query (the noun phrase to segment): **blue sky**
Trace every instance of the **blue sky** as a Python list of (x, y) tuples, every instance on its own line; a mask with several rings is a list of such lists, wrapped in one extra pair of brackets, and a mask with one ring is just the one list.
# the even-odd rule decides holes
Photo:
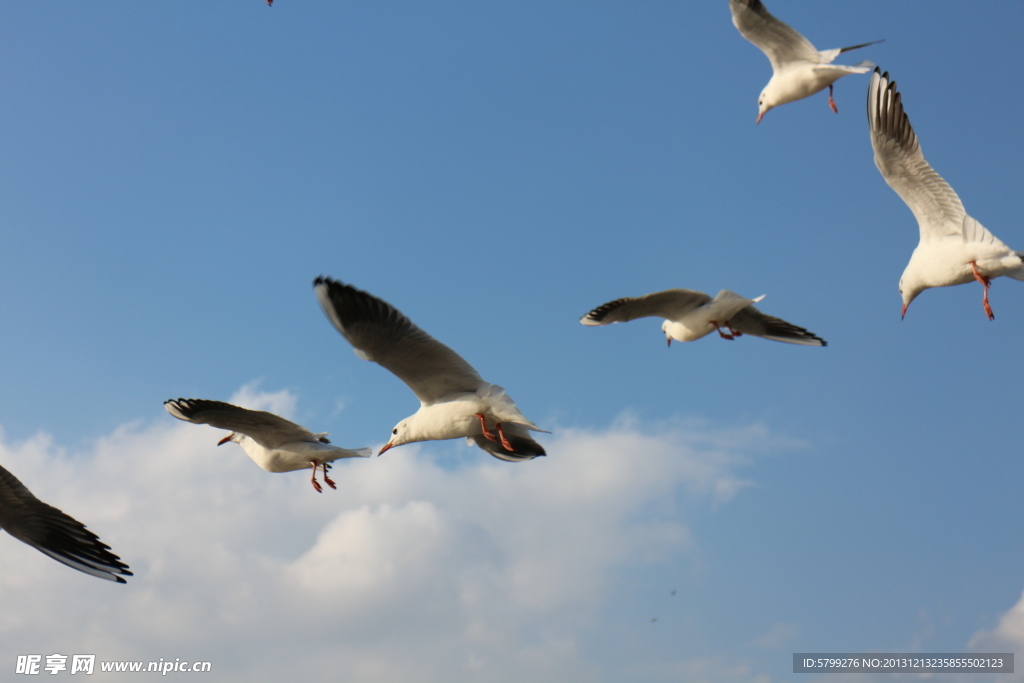
[[(1, 462), (42, 498), (87, 523), (137, 571), (126, 587), (78, 575), (11, 539), (2, 539), (0, 668), (13, 667), (16, 654), (95, 651), (99, 659), (209, 658), (222, 680), (278, 680), (290, 665), (345, 673), (347, 680), (643, 680), (769, 681), (790, 678), (792, 651), (980, 651), (1024, 645), (1024, 548), (1015, 540), (1024, 511), (1020, 429), (1024, 287), (1002, 278), (990, 290), (996, 321), (985, 320), (976, 284), (924, 292), (901, 322), (897, 281), (918, 239), (915, 219), (874, 168), (864, 109), (868, 77), (851, 75), (835, 84), (836, 116), (822, 94), (772, 110), (755, 126), (757, 96), (771, 74), (767, 59), (732, 27), (727, 3), (359, 3), (234, 1), (201, 3), (21, 3), (7, 8), (0, 32), (0, 209), (5, 247), (0, 250)], [(1023, 250), (1019, 49), (1024, 3), (816, 3), (775, 0), (767, 6), (822, 49), (886, 38), (844, 60), (872, 59), (895, 78), (927, 159), (959, 193), (969, 213), (1009, 245)], [(418, 403), (401, 381), (357, 357), (321, 314), (310, 284), (323, 273), (383, 297), (509, 392), (528, 417), (547, 429), (548, 459), (508, 465), (455, 441), (409, 446), (335, 468), (341, 491), (315, 496), (302, 475), (268, 475), (211, 429), (174, 422), (160, 404), (173, 396), (234, 400), (279, 411), (346, 446), (377, 446)], [(673, 287), (767, 296), (760, 308), (825, 337), (827, 349), (712, 337), (666, 349), (656, 320), (587, 329), (577, 319), (599, 303)], [(313, 634), (264, 642), (268, 630)]]

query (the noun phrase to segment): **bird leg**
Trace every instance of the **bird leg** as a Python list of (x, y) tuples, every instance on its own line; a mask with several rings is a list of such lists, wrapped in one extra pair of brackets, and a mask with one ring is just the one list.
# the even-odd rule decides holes
[(322, 487), (318, 481), (316, 480), (317, 464), (315, 461), (311, 461), (312, 466), (312, 473), (311, 482), (314, 488), (318, 493), (322, 493)]
[(497, 423), (496, 426), (502, 445), (506, 450), (510, 452), (514, 452), (514, 448), (507, 439), (503, 431), (501, 423)]
[[(476, 413), (475, 416), (480, 420), (483, 436), (487, 439), (491, 441), (495, 442), (499, 441), (498, 437), (488, 430), (486, 426), (486, 421), (484, 415), (481, 413)], [(499, 429), (500, 431), (500, 424)]]
[(983, 306), (989, 320), (994, 320), (994, 314), (990, 306), (988, 298), (988, 291), (992, 281), (987, 277), (980, 274), (975, 261), (970, 262), (975, 279), (984, 287)]
[(740, 335), (734, 331), (726, 322), (725, 324), (729, 329), (731, 333), (727, 333), (723, 332), (719, 325), (717, 321), (711, 320), (713, 321), (709, 321), (716, 329), (721, 337), (725, 339), (732, 340), (736, 337)]
[(729, 322), (726, 322), (726, 326), (729, 330), (733, 337), (734, 338), (742, 336), (742, 333), (734, 329)]
[[(327, 462), (322, 463), (323, 473), (323, 478), (325, 483), (336, 491), (337, 487), (334, 481), (329, 478), (328, 474), (328, 470), (330, 466)], [(315, 463), (314, 465), (314, 471), (315, 469)]]
[(829, 98), (828, 102), (831, 109), (834, 113), (838, 113), (838, 110), (833, 98), (833, 86), (831, 83), (829, 86)]

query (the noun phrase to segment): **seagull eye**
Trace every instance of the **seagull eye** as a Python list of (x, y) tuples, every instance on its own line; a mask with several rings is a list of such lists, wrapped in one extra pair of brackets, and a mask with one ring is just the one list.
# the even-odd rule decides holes
[(397, 427), (393, 429), (393, 435), (397, 435), (398, 430)]

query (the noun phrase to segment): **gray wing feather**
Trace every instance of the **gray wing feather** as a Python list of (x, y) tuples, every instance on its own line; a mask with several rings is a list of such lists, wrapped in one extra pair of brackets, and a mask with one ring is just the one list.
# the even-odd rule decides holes
[(827, 342), (823, 339), (805, 329), (773, 316), (766, 315), (753, 306), (749, 306), (736, 314), (729, 322), (729, 326), (736, 331), (745, 334), (782, 342), (813, 346), (827, 346)]
[(125, 584), (124, 576), (132, 576), (128, 566), (81, 523), (56, 508), (41, 501), (28, 490), (16, 477), (4, 468), (0, 466), (0, 527), (19, 540), (33, 547), (54, 559), (70, 567), (96, 577)]
[(248, 436), (265, 448), (272, 449), (297, 441), (319, 441), (327, 443), (326, 439), (313, 434), (308, 429), (272, 413), (247, 409), (220, 401), (178, 398), (164, 401), (165, 409), (176, 418), (197, 424), (207, 424), (214, 427), (244, 434)]
[(583, 325), (603, 325), (620, 322), (625, 322), (644, 317), (659, 317), (672, 320), (680, 319), (686, 314), (713, 299), (705, 293), (686, 289), (672, 289), (637, 297), (622, 298), (607, 303), (592, 310), (580, 320)]
[(315, 292), (326, 315), (334, 326), (352, 345), (361, 357), (376, 362), (397, 376), (411, 388), (421, 402), (428, 405), (455, 394), (476, 391), (483, 381), (475, 369), (458, 354), (420, 329), (399, 311), (386, 302), (352, 286), (321, 276), (314, 281)]
[(771, 15), (760, 0), (730, 0), (730, 8), (734, 24), (742, 36), (764, 52), (772, 64), (773, 70), (778, 71), (781, 65), (793, 61), (801, 60), (813, 62), (822, 61), (820, 52), (803, 36), (790, 26)]
[(886, 182), (908, 206), (918, 221), (921, 240), (927, 242), (961, 234), (966, 212), (957, 194), (949, 185), (925, 160), (915, 133), (903, 108), (900, 94), (887, 72), (883, 74), (877, 67), (872, 75), (868, 91), (867, 110), (875, 163)]

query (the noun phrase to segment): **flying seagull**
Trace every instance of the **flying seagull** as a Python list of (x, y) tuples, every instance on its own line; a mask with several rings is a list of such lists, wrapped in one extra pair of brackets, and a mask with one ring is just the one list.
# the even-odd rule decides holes
[(312, 468), (311, 483), (317, 492), (322, 492), (322, 488), (316, 477), (317, 469), (322, 468), (324, 482), (334, 490), (337, 484), (328, 477), (329, 463), (342, 458), (371, 456), (372, 450), (365, 448), (351, 450), (332, 445), (324, 433), (315, 434), (301, 426), (269, 412), (250, 410), (220, 401), (178, 398), (164, 401), (165, 408), (172, 416), (185, 421), (230, 430), (230, 434), (219, 441), (218, 446), (231, 441), (238, 443), (258, 466), (269, 472), (285, 472)]
[(990, 320), (995, 319), (987, 297), (992, 278), (1004, 275), (1024, 281), (1024, 253), (1010, 249), (966, 212), (957, 194), (925, 160), (916, 136), (902, 105), (901, 96), (889, 75), (876, 68), (869, 84), (867, 107), (875, 163), (887, 183), (908, 206), (918, 221), (920, 240), (900, 280), (899, 287), (903, 302), (901, 317), (905, 316), (908, 306), (926, 288), (964, 284), (975, 279), (984, 287), (983, 308)]
[(827, 86), (829, 90), (829, 105), (833, 112), (839, 113), (833, 98), (833, 83), (845, 75), (868, 72), (873, 65), (869, 60), (855, 65), (840, 65), (830, 63), (842, 53), (883, 42), (879, 40), (841, 48), (819, 51), (803, 36), (790, 26), (771, 15), (760, 0), (729, 0), (734, 25), (745, 38), (765, 53), (773, 69), (773, 75), (759, 96), (757, 124), (767, 111), (777, 106), (805, 98), (822, 90)]
[(826, 346), (827, 342), (805, 329), (761, 312), (751, 304), (761, 301), (764, 296), (751, 300), (728, 290), (721, 290), (713, 300), (707, 293), (686, 289), (673, 289), (636, 297), (621, 298), (599, 306), (581, 318), (581, 324), (592, 326), (629, 321), (644, 317), (660, 317), (665, 319), (662, 328), (669, 346), (673, 340), (683, 342), (697, 340), (716, 330), (722, 338), (731, 340), (744, 334), (789, 343), (812, 346)]
[(4, 468), (0, 466), (0, 526), (13, 537), (33, 547), (61, 563), (92, 576), (120, 583), (127, 582), (121, 577), (133, 575), (126, 564), (81, 523), (56, 508), (41, 501), (28, 490), (17, 478)]
[(522, 461), (545, 455), (544, 448), (530, 436), (529, 431), (544, 431), (522, 415), (502, 387), (485, 382), (473, 367), (449, 347), (432, 338), (387, 302), (344, 283), (321, 276), (314, 281), (315, 293), (330, 322), (353, 346), (357, 357), (376, 362), (405, 382), (421, 402), (419, 410), (394, 427), (391, 438), (381, 450), (381, 454), (393, 447), (413, 442), (464, 437), (497, 458), (508, 461)]

